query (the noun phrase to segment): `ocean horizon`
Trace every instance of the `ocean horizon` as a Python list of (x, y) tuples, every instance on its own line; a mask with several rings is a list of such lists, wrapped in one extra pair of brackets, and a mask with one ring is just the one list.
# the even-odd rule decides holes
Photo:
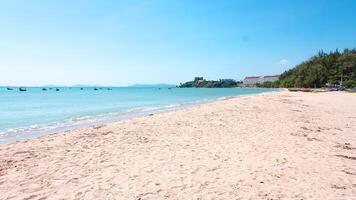
[(95, 124), (113, 121), (160, 112), (177, 109), (188, 106), (220, 99), (231, 97), (274, 91), (273, 89), (257, 88), (170, 88), (148, 87), (75, 87), (26, 87), (26, 91), (19, 91), (19, 87), (13, 87), (12, 91), (5, 87), (0, 87), (0, 131), (0, 143), (4, 143), (31, 138), (71, 129), (83, 127)]

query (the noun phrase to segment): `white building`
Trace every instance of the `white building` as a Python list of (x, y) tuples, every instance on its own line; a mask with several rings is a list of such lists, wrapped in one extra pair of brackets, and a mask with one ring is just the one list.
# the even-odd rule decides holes
[(244, 81), (243, 79), (243, 84), (246, 85), (256, 85), (257, 83), (272, 82), (276, 81), (278, 80), (280, 75), (273, 75), (271, 76), (255, 76), (245, 77)]

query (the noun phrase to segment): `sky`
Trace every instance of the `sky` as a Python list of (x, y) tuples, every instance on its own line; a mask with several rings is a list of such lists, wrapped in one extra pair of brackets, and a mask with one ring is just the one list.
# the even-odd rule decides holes
[(0, 85), (29, 86), (37, 86), (50, 84), (65, 85), (85, 84), (123, 86), (138, 83), (142, 84), (165, 83), (176, 84), (190, 80), (197, 75), (208, 79), (232, 78), (240, 81), (246, 76), (279, 74), (316, 54), (320, 50), (328, 51), (356, 47), (356, 0), (302, 0), (294, 1), (226, 0), (222, 1), (210, 0), (108, 0), (104, 1), (100, 0), (0, 0)]

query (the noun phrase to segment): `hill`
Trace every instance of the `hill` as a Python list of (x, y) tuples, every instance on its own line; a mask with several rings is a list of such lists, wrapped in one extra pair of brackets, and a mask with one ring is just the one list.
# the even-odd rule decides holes
[(282, 87), (289, 88), (293, 87), (308, 88), (318, 88), (323, 87), (327, 85), (340, 85), (346, 87), (356, 87), (356, 49), (345, 49), (342, 53), (337, 50), (326, 53), (321, 51), (315, 56), (291, 69), (284, 72), (280, 77), (278, 81), (274, 82), (267, 82), (263, 84), (259, 84), (258, 86), (263, 87)]
[(237, 87), (242, 82), (236, 81), (233, 79), (221, 79), (217, 81), (211, 80), (206, 80), (202, 77), (195, 77), (193, 81), (189, 81), (185, 83), (182, 83), (178, 86), (181, 88), (222, 88), (228, 88)]

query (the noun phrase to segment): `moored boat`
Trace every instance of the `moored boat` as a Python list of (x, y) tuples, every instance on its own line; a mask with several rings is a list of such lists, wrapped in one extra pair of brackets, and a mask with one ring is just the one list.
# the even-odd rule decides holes
[(21, 88), (20, 86), (19, 91), (23, 92), (28, 90), (27, 89), (22, 87)]

